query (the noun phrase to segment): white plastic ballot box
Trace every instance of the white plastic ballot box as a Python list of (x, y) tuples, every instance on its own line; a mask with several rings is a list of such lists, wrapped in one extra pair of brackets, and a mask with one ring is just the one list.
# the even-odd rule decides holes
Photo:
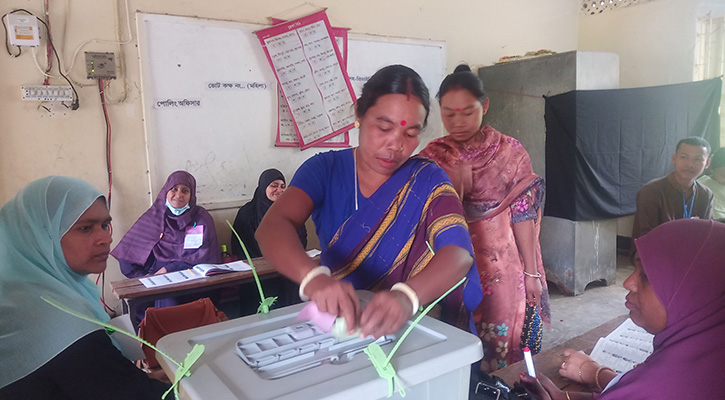
[[(333, 343), (329, 336), (314, 337), (319, 333), (311, 324), (297, 321), (296, 316), (306, 303), (270, 311), (268, 314), (258, 314), (168, 335), (158, 341), (157, 347), (180, 363), (195, 344), (203, 344), (206, 350), (191, 369), (191, 375), (180, 380), (181, 398), (197, 400), (256, 400), (279, 399), (283, 400), (326, 399), (386, 399), (388, 394), (388, 381), (379, 377), (367, 355), (360, 350), (351, 349), (350, 342)], [(414, 328), (398, 348), (391, 362), (406, 393), (405, 399), (468, 399), (470, 365), (483, 357), (480, 339), (470, 333), (426, 316)], [(158, 353), (157, 358), (169, 377), (174, 376), (177, 366)], [(387, 355), (408, 326), (409, 321), (397, 334), (387, 338), (388, 343), (381, 345)], [(372, 292), (357, 291), (364, 305), (372, 297)], [(392, 399), (402, 399), (399, 386), (396, 382)], [(337, 348), (340, 354), (333, 354)]]

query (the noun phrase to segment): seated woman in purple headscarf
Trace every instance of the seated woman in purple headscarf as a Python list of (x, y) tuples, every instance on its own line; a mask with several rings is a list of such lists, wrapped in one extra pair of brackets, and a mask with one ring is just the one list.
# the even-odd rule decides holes
[(562, 376), (604, 391), (600, 394), (568, 392), (562, 392), (546, 377), (537, 375), (541, 380), (522, 375), (521, 380), (537, 399), (600, 399), (604, 400), (669, 399), (711, 399), (722, 398), (725, 391), (722, 362), (725, 357), (725, 348), (720, 344), (725, 334), (725, 268), (721, 267), (725, 255), (725, 224), (709, 220), (683, 219), (664, 223), (635, 241), (637, 252), (634, 272), (623, 284), (630, 292), (625, 299), (632, 321), (654, 335), (653, 352), (645, 361), (626, 373), (617, 376), (612, 369), (600, 365), (584, 354), (568, 349), (564, 351), (564, 361), (559, 372)]
[[(171, 174), (151, 207), (142, 215), (125, 235), (111, 253), (119, 262), (122, 273), (129, 278), (135, 278), (188, 269), (197, 264), (204, 263), (216, 264), (222, 262), (213, 219), (203, 207), (196, 205), (196, 182), (194, 177), (186, 171), (176, 171)], [(137, 322), (142, 320), (148, 306), (167, 307), (195, 299), (170, 298), (158, 300), (154, 303), (138, 305), (136, 312)]]

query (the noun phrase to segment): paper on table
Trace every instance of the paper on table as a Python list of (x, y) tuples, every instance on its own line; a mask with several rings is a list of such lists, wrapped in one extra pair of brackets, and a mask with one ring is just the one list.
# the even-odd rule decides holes
[(163, 286), (202, 278), (216, 273), (250, 271), (251, 267), (243, 261), (236, 261), (231, 263), (221, 264), (199, 264), (190, 269), (163, 274), (145, 277), (138, 280), (148, 288)]
[(652, 341), (654, 336), (632, 322), (631, 319), (628, 319), (605, 338), (600, 338), (592, 351), (591, 356), (593, 360), (601, 364), (612, 368), (618, 373), (627, 372), (636, 365), (644, 361), (653, 351)]

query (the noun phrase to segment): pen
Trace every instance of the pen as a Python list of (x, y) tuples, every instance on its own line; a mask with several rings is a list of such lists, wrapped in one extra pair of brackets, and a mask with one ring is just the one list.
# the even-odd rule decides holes
[(530, 350), (527, 346), (526, 348), (523, 349), (524, 358), (526, 365), (528, 373), (528, 375), (535, 378), (536, 376), (534, 365)]

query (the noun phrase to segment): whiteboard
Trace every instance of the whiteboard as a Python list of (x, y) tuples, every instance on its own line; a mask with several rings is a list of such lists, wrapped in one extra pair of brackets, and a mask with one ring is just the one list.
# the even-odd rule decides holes
[[(261, 172), (268, 168), (276, 168), (283, 172), (289, 182), (297, 168), (308, 158), (327, 149), (313, 148), (301, 152), (297, 147), (274, 147), (277, 122), (277, 102), (276, 81), (254, 32), (266, 25), (156, 14), (137, 13), (142, 94), (151, 202), (162, 187), (168, 175), (175, 170), (187, 170), (196, 177), (198, 203), (210, 209), (240, 206), (243, 200), (251, 198)], [(348, 69), (357, 97), (364, 81), (382, 66), (398, 63), (409, 66), (419, 73), (431, 90), (431, 110), (428, 129), (422, 133), (421, 148), (431, 139), (441, 135), (442, 127), (437, 101), (432, 98), (445, 75), (445, 43), (414, 39), (392, 38), (351, 34), (349, 38)], [(352, 130), (350, 143), (357, 146), (357, 132)]]

